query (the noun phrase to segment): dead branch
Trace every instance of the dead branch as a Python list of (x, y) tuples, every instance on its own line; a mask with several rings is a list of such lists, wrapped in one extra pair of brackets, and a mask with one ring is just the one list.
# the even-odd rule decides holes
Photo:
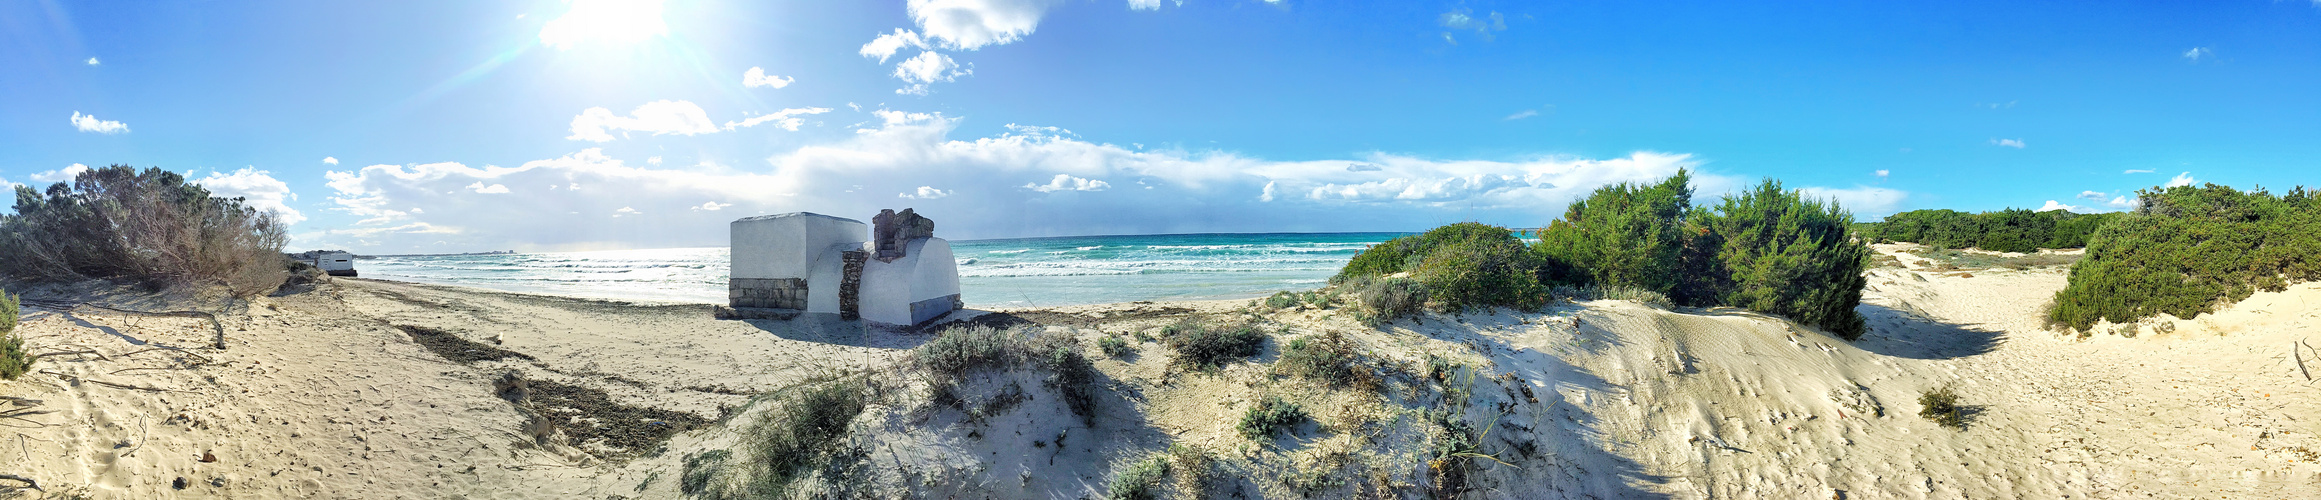
[(0, 474), (0, 480), (11, 480), (25, 483), (30, 489), (45, 492), (33, 479), (21, 476), (9, 474)]
[(221, 350), (225, 350), (224, 336), (222, 323), (213, 313), (189, 310), (185, 311), (144, 311), (116, 308), (86, 302), (62, 308), (58, 307), (62, 302), (40, 305), (44, 307), (64, 311), (79, 307), (88, 307), (121, 313), (145, 316), (178, 317), (187, 317), (207, 320), (211, 324), (214, 334), (213, 348)]
[(93, 355), (102, 360), (109, 360), (109, 358), (103, 354), (92, 349), (93, 350), (65, 351), (61, 351), (36, 354), (31, 357), (35, 360), (42, 358), (52, 356), (79, 355)]
[(82, 378), (67, 374), (46, 370), (41, 370), (40, 373), (49, 374), (63, 378), (73, 383), (86, 382), (123, 389), (148, 391), (155, 392), (187, 392), (168, 389), (123, 384), (99, 380)]
[(2302, 357), (2303, 352), (2300, 348), (2302, 341), (2293, 344), (2291, 349), (2301, 373), (2307, 381), (2312, 381), (2312, 376), (2303, 362)]

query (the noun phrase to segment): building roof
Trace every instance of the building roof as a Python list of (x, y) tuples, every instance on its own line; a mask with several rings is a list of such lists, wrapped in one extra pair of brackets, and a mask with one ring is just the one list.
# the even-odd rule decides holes
[(863, 223), (857, 220), (813, 213), (809, 212), (792, 212), (788, 213), (748, 217), (736, 220), (735, 222), (739, 222), (769, 220), (793, 217), (817, 217), (861, 224)]

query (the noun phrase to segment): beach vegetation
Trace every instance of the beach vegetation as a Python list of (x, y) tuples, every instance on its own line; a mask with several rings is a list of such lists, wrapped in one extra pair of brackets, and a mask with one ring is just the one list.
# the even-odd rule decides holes
[(1851, 215), (1835, 203), (1806, 197), (1801, 191), (1784, 189), (1778, 181), (1767, 179), (1735, 196), (1725, 196), (1714, 209), (1696, 215), (1700, 238), (1710, 240), (1699, 245), (1707, 260), (1693, 266), (1700, 285), (1691, 300), (1713, 299), (1714, 303), (1782, 316), (1809, 326), (1817, 327), (1850, 341), (1859, 338), (1866, 330), (1865, 320), (1855, 309), (1860, 303), (1872, 250), (1850, 235)]
[(2064, 210), (2037, 212), (2025, 209), (2011, 208), (1998, 211), (1975, 213), (1939, 209), (1902, 212), (1888, 216), (1881, 222), (1854, 224), (1855, 232), (1867, 241), (1916, 243), (1944, 249), (1973, 248), (1997, 252), (2034, 253), (2041, 248), (2064, 249), (2085, 247), (2097, 229), (2122, 217), (2119, 213), (2079, 214)]
[(1422, 312), (1427, 296), (1426, 289), (1418, 281), (1404, 277), (1356, 276), (1336, 286), (1349, 291), (1360, 306), (1353, 314), (1356, 319), (1367, 325), (1375, 327), (1399, 318), (1416, 315)]
[(1174, 361), (1181, 365), (1206, 368), (1219, 366), (1255, 356), (1262, 351), (1263, 342), (1269, 336), (1253, 325), (1205, 325), (1190, 318), (1164, 328), (1162, 342), (1175, 353)]
[(1114, 467), (1113, 477), (1108, 485), (1106, 498), (1110, 500), (1148, 500), (1159, 498), (1159, 489), (1168, 477), (1171, 469), (1171, 462), (1168, 456), (1162, 453), (1154, 453), (1142, 458), (1121, 463)]
[(1099, 349), (1107, 355), (1116, 358), (1127, 356), (1134, 353), (1134, 348), (1129, 345), (1127, 341), (1118, 336), (1112, 335), (1104, 335), (1097, 342)]
[(153, 288), (183, 285), (221, 285), (244, 297), (275, 290), (287, 278), (281, 250), (288, 238), (287, 225), (271, 212), (248, 206), (244, 199), (219, 197), (175, 172), (116, 165), (80, 172), (71, 183), (57, 183), (40, 192), (27, 185), (15, 187), (15, 214), (0, 217), (0, 273), (16, 278), (43, 281), (71, 281), (85, 279), (129, 279)]
[[(745, 439), (756, 457), (760, 468), (751, 475), (748, 490), (752, 497), (776, 497), (788, 492), (794, 482), (814, 472), (840, 452), (855, 420), (865, 410), (871, 391), (861, 378), (843, 378), (837, 380), (815, 383), (781, 395), (781, 404), (746, 432)], [(705, 489), (724, 458), (706, 454), (687, 460), (681, 488), (699, 483)], [(696, 480), (696, 467), (709, 470)]]
[(0, 379), (13, 380), (28, 372), (36, 359), (30, 352), (22, 336), (14, 331), (17, 325), (20, 309), (18, 297), (7, 294), (4, 290), (0, 290)]
[(1371, 247), (1356, 255), (1331, 281), (1342, 289), (1350, 289), (1366, 307), (1362, 314), (1367, 323), (1378, 324), (1417, 313), (1421, 305), (1452, 313), (1491, 307), (1535, 308), (1545, 303), (1548, 294), (1537, 278), (1543, 265), (1511, 230), (1501, 227), (1469, 222), (1447, 225), (1420, 234), (1396, 238)]
[(1300, 406), (1277, 396), (1264, 396), (1257, 404), (1250, 406), (1246, 411), (1235, 428), (1243, 437), (1253, 440), (1265, 440), (1281, 432), (1291, 430), (1310, 419), (1310, 415)]
[(912, 351), (909, 358), (910, 366), (926, 376), (937, 395), (952, 394), (971, 375), (978, 372), (1001, 372), (1022, 368), (1044, 371), (1047, 375), (1046, 385), (1057, 392), (1070, 410), (1087, 424), (1094, 425), (1097, 370), (1085, 354), (1078, 337), (1060, 332), (1051, 332), (1037, 325), (1003, 329), (979, 325), (948, 330)]
[(1339, 387), (1351, 385), (1375, 389), (1380, 383), (1375, 372), (1367, 366), (1355, 342), (1340, 332), (1331, 332), (1292, 339), (1283, 349), (1275, 367), (1281, 372)]
[(1676, 174), (1655, 184), (1619, 183), (1598, 188), (1587, 198), (1570, 204), (1562, 218), (1551, 222), (1531, 249), (1545, 264), (1538, 279), (1551, 285), (1597, 284), (1638, 287), (1667, 294), (1676, 289), (1681, 277), (1693, 191), (1689, 171), (1680, 169)]
[(1669, 308), (1675, 304), (1663, 293), (1637, 286), (1591, 284), (1580, 286), (1558, 286), (1551, 290), (1551, 295), (1560, 299), (1577, 301), (1600, 300), (1618, 300), (1634, 302), (1660, 308)]
[(2246, 192), (2223, 186), (2209, 184), (2138, 191), (2138, 208), (2095, 232), (2083, 257), (2071, 268), (2067, 286), (2056, 294), (2047, 316), (2050, 324), (2086, 331), (2100, 321), (2127, 323), (2165, 313), (2187, 320), (2246, 298), (2258, 291), (2279, 291), (2295, 283), (2321, 280), (2321, 225), (2321, 197), (2301, 187), (2279, 196), (2260, 189)]
[(1919, 415), (1942, 426), (1964, 430), (1967, 424), (1967, 409), (1959, 403), (1957, 394), (1948, 386), (1922, 392), (1919, 402), (1921, 406)]

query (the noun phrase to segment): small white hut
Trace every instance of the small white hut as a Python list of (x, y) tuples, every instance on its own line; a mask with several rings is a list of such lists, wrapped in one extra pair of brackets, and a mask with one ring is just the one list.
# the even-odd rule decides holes
[(353, 277), (358, 275), (352, 263), (354, 257), (351, 253), (342, 251), (327, 251), (316, 253), (312, 264), (330, 276), (342, 276)]
[(745, 218), (732, 222), (729, 299), (736, 316), (786, 318), (802, 313), (822, 313), (884, 325), (903, 326), (920, 324), (962, 307), (956, 263), (946, 240), (932, 236), (933, 222), (905, 208), (900, 214), (887, 209), (874, 219), (875, 231), (854, 220), (804, 212)]

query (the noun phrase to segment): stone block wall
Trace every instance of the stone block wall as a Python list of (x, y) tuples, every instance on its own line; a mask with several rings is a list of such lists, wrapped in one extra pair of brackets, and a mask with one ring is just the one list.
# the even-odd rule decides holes
[(740, 308), (767, 308), (803, 310), (807, 308), (808, 283), (803, 278), (730, 278), (729, 283), (729, 298), (731, 307)]
[(841, 318), (845, 320), (855, 320), (860, 318), (860, 290), (862, 274), (870, 253), (861, 250), (842, 251), (843, 263), (840, 286), (839, 306)]

